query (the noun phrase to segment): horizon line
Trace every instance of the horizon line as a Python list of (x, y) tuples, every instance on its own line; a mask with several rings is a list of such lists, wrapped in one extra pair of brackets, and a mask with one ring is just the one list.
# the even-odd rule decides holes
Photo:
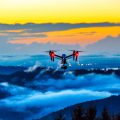
[(83, 22), (79, 23), (81, 22), (76, 23), (66, 22), (57, 22), (55, 23), (51, 22), (41, 23), (33, 22), (19, 23), (15, 22), (17, 23), (4, 23), (0, 22), (0, 25), (20, 25), (33, 24), (37, 24), (35, 25), (39, 24), (37, 25), (50, 24), (69, 24), (73, 25), (82, 24), (100, 24), (104, 23), (109, 24), (116, 24), (114, 25), (120, 24), (120, 22), (110, 22), (104, 21), (106, 22)]

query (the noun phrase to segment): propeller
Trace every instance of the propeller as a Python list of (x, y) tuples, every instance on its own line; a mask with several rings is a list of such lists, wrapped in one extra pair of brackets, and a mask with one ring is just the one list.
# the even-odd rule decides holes
[(49, 53), (51, 51), (56, 52), (60, 50), (48, 50), (50, 51), (45, 51), (43, 52), (48, 52)]
[(69, 50), (67, 51), (71, 51), (74, 52), (72, 51), (84, 52), (84, 51), (73, 50)]

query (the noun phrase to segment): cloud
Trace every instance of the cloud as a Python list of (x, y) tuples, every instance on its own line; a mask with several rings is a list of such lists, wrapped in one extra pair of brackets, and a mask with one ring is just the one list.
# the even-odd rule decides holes
[[(73, 74), (72, 72), (68, 72), (64, 74), (64, 78), (63, 79), (59, 79), (59, 78), (56, 80), (52, 78), (51, 78), (47, 80), (42, 80), (40, 76), (38, 79), (37, 77), (38, 81), (35, 81), (30, 84), (29, 85), (29, 86), (33, 86), (40, 90), (43, 90), (40, 88), (44, 88), (43, 92), (44, 91), (56, 91), (72, 89), (73, 90), (79, 89), (79, 90), (83, 89), (101, 91), (106, 91), (114, 93), (112, 94), (116, 93), (114, 94), (120, 93), (119, 85), (120, 83), (119, 78), (114, 75), (115, 74), (109, 75), (97, 75), (93, 73), (91, 74), (79, 76), (75, 76), (73, 71)], [(101, 87), (102, 84), (102, 89)], [(40, 77), (40, 81), (39, 79)]]
[(70, 29), (81, 28), (96, 27), (101, 27), (116, 26), (120, 26), (120, 23), (114, 23), (105, 22), (101, 23), (81, 23), (77, 24), (63, 23), (51, 24), (53, 23), (43, 24), (36, 24), (32, 23), (22, 24), (0, 24), (0, 30), (20, 30), (20, 29), (24, 31), (22, 32), (32, 33), (43, 32), (58, 31), (68, 30)]
[[(89, 23), (71, 24), (67, 23), (51, 24), (37, 24), (30, 23), (26, 24), (0, 24), (0, 54), (40, 54), (40, 51), (42, 51), (50, 49), (59, 49), (57, 48), (64, 49), (82, 49), (82, 46), (81, 48), (80, 43), (87, 43), (88, 41), (90, 42), (89, 38), (91, 35), (91, 39), (96, 33), (95, 31), (87, 32), (81, 32), (76, 35), (77, 34), (68, 34), (64, 35), (63, 33), (55, 35), (55, 36), (51, 34), (47, 34), (46, 32), (60, 31), (69, 30), (77, 28), (82, 28), (97, 27), (120, 26), (120, 24), (118, 23)], [(97, 44), (97, 49), (93, 49), (96, 48), (92, 45), (87, 47), (89, 49), (85, 50), (91, 52), (99, 51), (99, 52), (103, 50), (103, 46), (101, 49), (99, 44), (98, 46)], [(80, 37), (79, 34), (83, 34), (85, 36), (83, 37), (87, 36), (85, 39), (81, 38), (82, 36)], [(114, 48), (111, 49), (111, 47), (107, 47), (110, 48), (110, 51), (114, 51)], [(75, 45), (72, 45), (75, 39)], [(110, 40), (109, 44), (111, 45), (112, 42)], [(68, 43), (72, 40), (71, 44)], [(53, 41), (54, 42), (49, 42), (49, 41)], [(105, 48), (106, 47), (105, 45), (107, 44), (104, 44)], [(78, 46), (77, 44), (78, 42), (79, 44)], [(61, 36), (62, 34), (62, 38)]]
[(17, 55), (16, 54), (20, 55), (27, 54), (39, 54), (44, 53), (42, 52), (48, 50), (53, 49), (53, 48), (58, 50), (58, 49), (62, 50), (63, 49), (70, 49), (68, 48), (75, 49), (75, 48), (79, 49), (81, 48), (80, 45), (74, 44), (65, 45), (65, 44), (52, 43), (50, 42), (44, 43), (40, 43), (34, 42), (31, 44), (12, 44), (8, 41), (11, 39), (13, 39), (12, 36), (0, 36), (0, 54), (8, 54), (8, 55), (10, 54), (15, 55), (13, 54)]
[(79, 34), (89, 35), (93, 35), (97, 33), (93, 31), (94, 32), (80, 32)]
[(117, 37), (107, 36), (107, 37), (101, 40), (87, 46), (86, 47), (86, 51), (88, 51), (90, 53), (98, 53), (101, 54), (99, 53), (103, 54), (105, 53), (106, 54), (119, 54), (120, 52), (119, 46), (120, 44), (120, 35)]
[[(74, 72), (68, 71), (70, 72), (65, 72), (65, 73), (62, 78), (58, 78), (56, 81), (53, 77), (49, 77), (48, 78), (46, 73), (46, 77), (49, 79), (43, 79), (43, 81), (41, 76), (36, 79), (25, 84), (25, 87), (17, 87), (19, 86), (9, 84), (9, 80), (8, 83), (2, 83), (0, 84), (0, 88), (4, 91), (4, 95), (5, 94), (9, 93), (7, 91), (13, 95), (12, 97), (9, 97), (5, 99), (0, 100), (0, 113), (1, 111), (0, 118), (1, 118), (7, 119), (5, 118), (9, 116), (13, 117), (14, 113), (16, 113), (15, 116), (19, 115), (25, 119), (34, 119), (39, 117), (39, 118), (50, 113), (58, 110), (71, 105), (87, 101), (105, 98), (110, 96), (112, 95), (116, 95), (120, 93), (120, 78), (115, 76), (114, 74), (108, 75), (98, 75), (94, 74), (82, 75), (75, 76)], [(32, 68), (28, 68), (30, 69), (26, 72), (32, 72), (39, 65), (35, 64), (37, 65)], [(6, 113), (4, 117), (2, 116), (2, 112)], [(29, 89), (26, 88), (29, 83)], [(44, 92), (43, 89), (47, 89)], [(37, 85), (33, 87), (32, 85)], [(50, 72), (50, 74), (54, 74), (52, 73)]]
[(31, 94), (25, 95), (21, 95), (10, 98), (5, 99), (0, 101), (1, 104), (0, 105), (1, 108), (4, 108), (4, 111), (9, 108), (10, 109), (16, 113), (16, 115), (20, 113), (22, 113), (21, 115), (27, 114), (30, 113), (27, 117), (27, 118), (34, 119), (39, 116), (40, 117), (41, 117), (48, 114), (49, 113), (53, 112), (68, 106), (79, 103), (91, 100), (100, 99), (111, 96), (111, 93), (107, 92), (100, 92), (88, 90), (75, 90), (77, 91), (71, 90), (65, 90), (67, 91), (53, 92), (45, 92), (47, 93), (33, 92), (31, 90)]

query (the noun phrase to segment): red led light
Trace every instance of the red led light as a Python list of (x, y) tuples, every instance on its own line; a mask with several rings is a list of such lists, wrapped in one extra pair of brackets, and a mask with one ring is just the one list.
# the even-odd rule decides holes
[(55, 55), (56, 54), (52, 53), (51, 56), (54, 57)]
[(76, 53), (75, 56), (79, 56), (79, 53)]

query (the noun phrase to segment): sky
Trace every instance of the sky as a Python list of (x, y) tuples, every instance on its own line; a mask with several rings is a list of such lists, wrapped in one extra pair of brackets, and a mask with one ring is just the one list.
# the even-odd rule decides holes
[[(13, 45), (15, 45), (19, 48), (23, 45), (31, 45), (35, 43), (38, 44), (49, 45), (48, 43), (54, 44), (53, 49), (57, 43), (59, 46), (64, 45), (79, 45), (81, 49), (81, 47), (85, 47), (91, 44), (94, 44), (110, 36), (114, 38), (119, 38), (120, 32), (120, 0), (0, 0), (0, 46), (4, 48), (6, 48), (6, 54), (9, 50), (8, 49), (8, 44), (12, 49)], [(51, 47), (47, 46), (49, 47), (45, 47), (45, 49), (50, 49)], [(100, 25), (97, 24), (102, 24)]]
[(0, 0), (0, 23), (10, 23), (8, 24), (15, 23), (26, 23), (30, 22), (39, 23), (56, 23), (60, 22), (69, 23), (94, 22), (120, 22), (120, 1), (118, 0)]

